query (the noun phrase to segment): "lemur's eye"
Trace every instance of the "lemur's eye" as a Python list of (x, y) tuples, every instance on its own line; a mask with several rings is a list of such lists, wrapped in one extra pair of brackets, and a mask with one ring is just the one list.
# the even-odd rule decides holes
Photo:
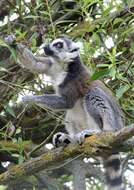
[(79, 48), (76, 48), (70, 51), (71, 53), (79, 50)]
[(63, 48), (63, 43), (62, 42), (58, 42), (56, 43), (52, 46), (56, 46), (55, 47), (60, 49)]

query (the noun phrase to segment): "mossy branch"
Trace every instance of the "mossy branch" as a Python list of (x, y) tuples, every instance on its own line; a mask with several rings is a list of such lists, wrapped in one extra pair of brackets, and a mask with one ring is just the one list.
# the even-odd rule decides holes
[(113, 152), (111, 151), (126, 151), (124, 152), (132, 151), (134, 148), (134, 144), (132, 139), (132, 143), (128, 142), (130, 143), (125, 142), (125, 141), (134, 136), (134, 126), (132, 123), (132, 125), (121, 130), (117, 132), (106, 132), (102, 134), (96, 135), (90, 136), (92, 137), (87, 138), (84, 144), (80, 146), (78, 145), (70, 145), (67, 147), (63, 149), (64, 148), (59, 148), (49, 151), (46, 153), (38, 157), (19, 165), (14, 166), (6, 172), (0, 175), (0, 184), (5, 184), (5, 185), (14, 183), (19, 180), (20, 180), (24, 177), (34, 174), (42, 170), (52, 170), (54, 166), (55, 167), (59, 166), (67, 161), (67, 159), (74, 159), (79, 156), (91, 156), (89, 157), (98, 156), (107, 156)]

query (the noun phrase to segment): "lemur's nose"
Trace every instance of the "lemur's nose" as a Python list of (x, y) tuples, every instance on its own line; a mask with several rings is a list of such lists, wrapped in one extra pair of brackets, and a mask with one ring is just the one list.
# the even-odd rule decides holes
[(54, 52), (51, 50), (49, 45), (47, 45), (44, 47), (44, 51), (47, 56), (51, 56), (54, 55)]

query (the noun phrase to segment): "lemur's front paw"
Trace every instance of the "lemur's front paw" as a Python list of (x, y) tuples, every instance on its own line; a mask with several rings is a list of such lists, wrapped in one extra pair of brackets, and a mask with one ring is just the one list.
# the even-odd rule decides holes
[(4, 40), (7, 44), (12, 45), (16, 42), (16, 38), (15, 35), (9, 35), (5, 37)]
[(64, 146), (65, 146), (71, 143), (72, 141), (71, 137), (67, 134), (60, 132), (56, 133), (53, 137), (53, 144), (55, 147)]
[(101, 132), (99, 130), (87, 129), (88, 130), (84, 130), (80, 132), (75, 135), (76, 142), (81, 145), (85, 140), (85, 138), (89, 137), (96, 134), (97, 134)]

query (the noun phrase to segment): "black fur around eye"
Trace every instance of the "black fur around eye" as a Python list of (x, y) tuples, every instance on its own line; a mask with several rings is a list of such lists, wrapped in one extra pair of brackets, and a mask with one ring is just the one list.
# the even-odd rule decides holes
[(56, 46), (55, 47), (60, 49), (63, 48), (63, 43), (62, 42), (58, 42), (56, 43), (52, 46)]
[(79, 50), (79, 48), (76, 48), (70, 51), (71, 53)]

